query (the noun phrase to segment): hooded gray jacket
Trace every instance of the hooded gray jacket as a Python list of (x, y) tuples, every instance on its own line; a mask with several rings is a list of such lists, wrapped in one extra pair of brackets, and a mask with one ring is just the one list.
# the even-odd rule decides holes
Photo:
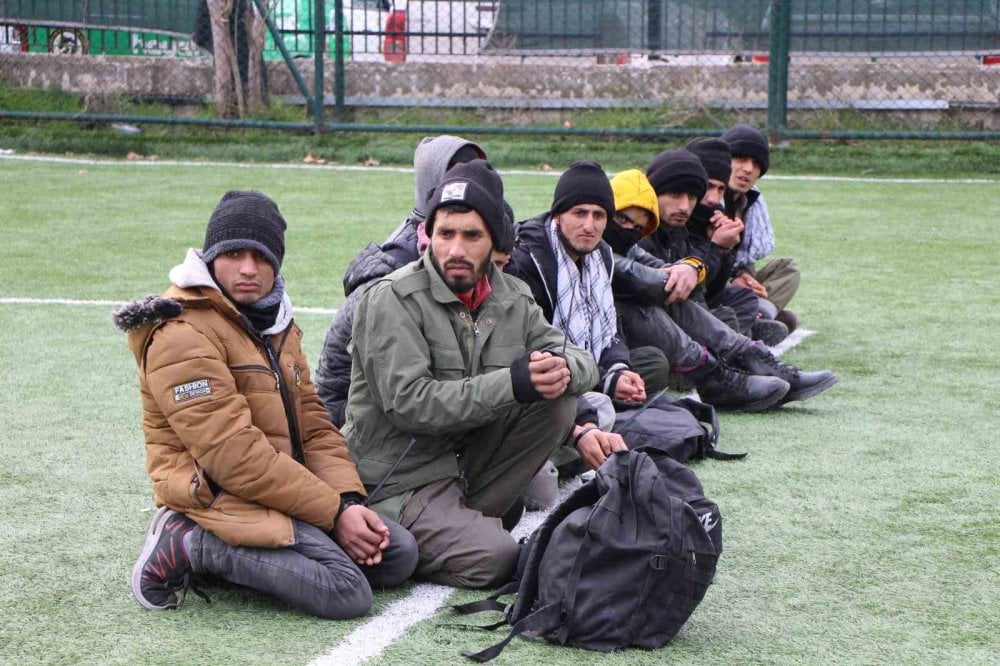
[(317, 392), (326, 405), (334, 424), (341, 428), (346, 420), (346, 404), (350, 380), (351, 364), (350, 339), (356, 309), (361, 297), (376, 280), (419, 258), (416, 227), (425, 220), (427, 194), (440, 182), (458, 151), (468, 146), (484, 154), (477, 144), (455, 136), (442, 135), (434, 137), (426, 137), (419, 143), (414, 156), (414, 207), (411, 213), (386, 239), (381, 245), (370, 243), (358, 253), (346, 271), (343, 281), (346, 299), (334, 316), (324, 342), (314, 375)]

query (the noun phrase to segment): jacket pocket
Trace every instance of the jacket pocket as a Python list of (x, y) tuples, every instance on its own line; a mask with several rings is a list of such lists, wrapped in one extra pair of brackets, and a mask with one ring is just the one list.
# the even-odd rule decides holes
[(467, 375), (466, 364), (461, 352), (456, 346), (445, 345), (429, 342), (430, 354), (431, 373), (437, 379), (447, 380), (452, 379), (461, 379)]
[(253, 392), (274, 393), (279, 390), (280, 379), (269, 367), (262, 365), (248, 364), (246, 365), (230, 366), (230, 370), (239, 393), (244, 394)]

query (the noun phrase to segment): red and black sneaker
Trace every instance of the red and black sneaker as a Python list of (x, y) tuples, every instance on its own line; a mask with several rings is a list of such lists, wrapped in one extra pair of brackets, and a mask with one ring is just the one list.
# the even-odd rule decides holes
[(149, 527), (143, 548), (133, 568), (130, 583), (132, 593), (142, 606), (151, 610), (175, 609), (179, 605), (176, 591), (191, 589), (191, 566), (183, 547), (183, 537), (195, 527), (195, 523), (185, 516), (167, 507), (161, 507), (155, 515)]

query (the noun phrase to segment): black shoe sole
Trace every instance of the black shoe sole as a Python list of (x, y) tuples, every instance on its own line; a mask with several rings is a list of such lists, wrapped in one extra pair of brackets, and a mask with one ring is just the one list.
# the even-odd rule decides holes
[(838, 383), (839, 379), (836, 375), (832, 375), (828, 380), (797, 391), (790, 391), (784, 396), (781, 405), (789, 402), (805, 400), (828, 390)]

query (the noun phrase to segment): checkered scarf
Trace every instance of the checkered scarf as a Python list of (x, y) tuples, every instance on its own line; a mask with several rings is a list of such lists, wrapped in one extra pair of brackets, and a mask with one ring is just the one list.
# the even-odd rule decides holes
[(762, 195), (760, 195), (754, 203), (749, 206), (745, 212), (743, 221), (745, 226), (742, 242), (736, 247), (735, 267), (738, 268), (751, 265), (758, 260), (763, 258), (772, 252), (775, 246), (773, 230), (771, 224), (768, 211)]
[(598, 250), (583, 256), (579, 268), (566, 252), (556, 230), (556, 224), (552, 220), (548, 230), (550, 242), (555, 252), (557, 263), (557, 296), (553, 311), (553, 325), (563, 331), (571, 343), (588, 351), (599, 361), (602, 353), (610, 344), (617, 334), (617, 319), (612, 294), (610, 275)]

